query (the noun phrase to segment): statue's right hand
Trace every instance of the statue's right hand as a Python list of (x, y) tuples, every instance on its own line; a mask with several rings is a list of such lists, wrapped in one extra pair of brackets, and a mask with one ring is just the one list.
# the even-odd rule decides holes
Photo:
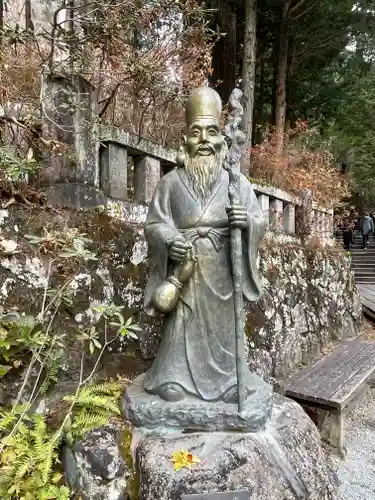
[(172, 260), (180, 263), (183, 262), (189, 249), (193, 247), (192, 246), (191, 243), (187, 242), (183, 237), (179, 236), (172, 242), (169, 248), (169, 256)]

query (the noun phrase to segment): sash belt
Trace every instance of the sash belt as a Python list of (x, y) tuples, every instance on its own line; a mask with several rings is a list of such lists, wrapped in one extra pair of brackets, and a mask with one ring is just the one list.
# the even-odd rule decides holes
[(229, 236), (229, 228), (220, 228), (200, 227), (195, 228), (187, 229), (181, 229), (180, 232), (185, 235), (186, 238), (189, 242), (194, 243), (201, 238), (208, 238), (217, 252), (221, 250), (224, 238)]

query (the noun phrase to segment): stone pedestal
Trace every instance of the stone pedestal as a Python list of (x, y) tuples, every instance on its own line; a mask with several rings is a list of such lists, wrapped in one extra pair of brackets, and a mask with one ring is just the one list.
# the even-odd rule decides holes
[[(140, 500), (180, 500), (182, 495), (247, 490), (250, 500), (331, 500), (335, 499), (338, 481), (329, 457), (322, 446), (318, 432), (313, 423), (300, 406), (290, 400), (277, 395), (274, 399), (272, 416), (264, 430), (256, 433), (226, 432), (213, 432), (185, 434), (174, 434), (168, 433), (163, 436), (146, 436), (132, 439), (136, 452), (136, 463), (141, 477)], [(201, 461), (190, 469), (182, 469), (176, 472), (170, 459), (173, 452), (185, 450), (198, 457)]]
[(259, 385), (254, 385), (254, 391), (248, 395), (243, 412), (239, 415), (237, 404), (228, 404), (221, 401), (215, 402), (207, 402), (193, 396), (187, 397), (180, 401), (172, 402), (164, 401), (156, 395), (152, 395), (144, 391), (143, 386), (144, 374), (135, 379), (132, 385), (125, 393), (122, 408), (125, 418), (135, 426), (162, 431), (166, 429), (178, 429), (182, 432), (201, 431), (225, 431), (254, 432), (263, 430), (272, 413), (273, 392), (271, 387), (264, 383), (262, 379), (256, 380)]

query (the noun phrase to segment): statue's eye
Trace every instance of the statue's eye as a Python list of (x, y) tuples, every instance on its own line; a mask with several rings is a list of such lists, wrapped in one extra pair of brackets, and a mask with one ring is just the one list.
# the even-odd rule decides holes
[(200, 135), (200, 131), (198, 129), (194, 129), (192, 132), (192, 136), (194, 137), (198, 137)]
[(209, 129), (208, 133), (210, 133), (208, 134), (212, 136), (216, 136), (218, 135), (218, 131), (216, 129), (212, 128), (210, 129)]

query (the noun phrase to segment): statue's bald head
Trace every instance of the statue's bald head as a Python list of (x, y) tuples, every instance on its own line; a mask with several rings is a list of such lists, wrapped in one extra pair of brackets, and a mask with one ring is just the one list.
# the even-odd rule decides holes
[(219, 126), (222, 109), (222, 105), (220, 97), (216, 91), (208, 87), (201, 87), (193, 90), (190, 94), (187, 101), (185, 117), (186, 121), (188, 127), (197, 120), (204, 119), (210, 119), (216, 122), (217, 126)]

